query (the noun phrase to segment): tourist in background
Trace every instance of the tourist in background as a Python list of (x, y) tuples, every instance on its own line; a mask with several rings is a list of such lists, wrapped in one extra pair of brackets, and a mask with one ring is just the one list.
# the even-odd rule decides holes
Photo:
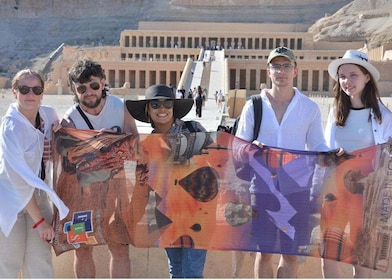
[[(67, 110), (61, 122), (61, 126), (82, 129), (105, 130), (120, 133), (131, 133), (138, 134), (135, 121), (126, 108), (124, 100), (108, 93), (105, 87), (105, 75), (101, 65), (95, 61), (88, 58), (80, 58), (70, 69), (68, 75), (68, 83), (71, 90), (74, 94), (75, 104)], [(115, 219), (119, 219), (119, 215), (115, 215), (117, 210), (116, 204), (123, 202), (123, 206), (127, 203), (122, 196), (126, 186), (123, 179), (119, 179), (113, 184), (117, 187), (109, 187), (110, 182), (115, 178), (104, 182), (98, 182), (92, 183), (89, 187), (90, 201), (95, 201), (100, 204), (101, 201), (105, 201), (107, 206), (103, 209), (102, 220), (104, 225), (106, 222), (106, 227), (109, 231), (111, 226), (122, 222)], [(113, 278), (129, 278), (131, 274), (130, 270), (129, 245), (108, 241), (108, 248), (110, 252), (110, 276)], [(75, 260), (74, 269), (78, 278), (95, 278), (95, 267), (93, 257), (93, 246), (86, 246), (75, 249)], [(80, 194), (80, 186), (76, 186), (75, 195)], [(112, 200), (106, 200), (107, 196), (113, 198)], [(109, 220), (115, 217), (114, 221)]]
[[(331, 149), (342, 148), (348, 152), (387, 142), (392, 135), (392, 114), (388, 108), (382, 103), (377, 85), (377, 81), (380, 75), (378, 70), (370, 63), (367, 54), (357, 50), (347, 50), (342, 58), (333, 61), (329, 64), (328, 69), (329, 74), (336, 82), (333, 90), (334, 94), (334, 105), (330, 110), (325, 131), (326, 140)], [(360, 228), (363, 215), (363, 197), (362, 193), (354, 194), (344, 190), (340, 190), (333, 194), (337, 202), (352, 206), (350, 213), (337, 213), (342, 219), (346, 219), (344, 224), (340, 229), (343, 233), (347, 223), (350, 223), (350, 237), (353, 242), (357, 239), (356, 236)], [(344, 264), (328, 259), (323, 259), (323, 274), (325, 278), (343, 278), (342, 265)], [(371, 278), (371, 269), (355, 265), (353, 271), (355, 278)], [(369, 162), (369, 166), (365, 167), (361, 171), (362, 175), (366, 176), (372, 169), (372, 162)], [(323, 210), (320, 218), (323, 219)]]
[(198, 86), (197, 91), (195, 98), (196, 114), (197, 117), (201, 118), (202, 116), (202, 109), (204, 101), (203, 94), (203, 92), (200, 86)]
[[(193, 99), (176, 99), (168, 87), (161, 85), (154, 85), (146, 89), (145, 100), (127, 100), (127, 106), (130, 113), (138, 120), (143, 122), (150, 123), (153, 129), (152, 133), (167, 134), (201, 132), (206, 132), (205, 128), (198, 122), (194, 121), (185, 122), (181, 119), (191, 110), (193, 103)], [(185, 248), (165, 248), (168, 257), (169, 273), (171, 278), (203, 278), (203, 274), (207, 251), (203, 249)], [(213, 142), (212, 141), (205, 141), (206, 146)], [(186, 164), (190, 164), (188, 160)]]
[(203, 100), (203, 108), (205, 108), (205, 104), (208, 99), (208, 92), (207, 88), (204, 88), (202, 92)]
[(1, 192), (0, 199), (0, 277), (5, 278), (54, 278), (54, 273), (52, 265), (52, 253), (50, 244), (56, 235), (51, 224), (53, 216), (52, 202), (58, 208), (61, 220), (67, 215), (68, 209), (58, 197), (49, 184), (52, 164), (51, 149), (51, 138), (53, 126), (58, 126), (58, 116), (52, 107), (41, 105), (44, 89), (44, 82), (39, 73), (29, 69), (18, 71), (12, 81), (12, 92), (16, 101), (10, 105), (1, 123), (0, 146), (0, 188)]
[(192, 91), (192, 96), (194, 100), (195, 98), (196, 97), (198, 92), (197, 87), (194, 87)]
[(221, 109), (222, 109), (224, 100), (224, 95), (222, 91), (223, 90), (219, 90), (219, 92), (217, 94), (218, 107)]
[(181, 91), (183, 100), (185, 97), (185, 95), (186, 91), (184, 86), (182, 86)]
[[(296, 58), (292, 50), (285, 47), (279, 47), (270, 52), (267, 62), (267, 71), (272, 83), (272, 88), (261, 90), (263, 112), (260, 131), (254, 143), (287, 149), (321, 151), (329, 150), (323, 136), (321, 114), (317, 104), (293, 86), (293, 82), (298, 73)], [(260, 252), (256, 253), (254, 270), (255, 278), (274, 278), (273, 255), (267, 252), (275, 252), (275, 243), (280, 244), (281, 250), (290, 253), (281, 255), (277, 271), (277, 278), (297, 278), (298, 264), (296, 253), (299, 246), (309, 245), (309, 228), (300, 221), (307, 220), (309, 215), (309, 206), (306, 202), (310, 197), (310, 187), (285, 196), (297, 213), (291, 220), (295, 229), (295, 239), (293, 240), (281, 229), (275, 224), (268, 213), (281, 206), (262, 178), (255, 174), (251, 182), (250, 190), (252, 207), (262, 207), (263, 211), (253, 219), (252, 226), (256, 243)], [(255, 117), (252, 101), (247, 101), (241, 114), (236, 136), (249, 142), (253, 142), (253, 130)], [(239, 147), (240, 156), (247, 156), (246, 151), (242, 154)], [(291, 186), (285, 186), (286, 190)]]
[(188, 94), (187, 98), (189, 99), (193, 99), (193, 92), (191, 88), (190, 88), (188, 92)]
[(179, 89), (177, 89), (176, 94), (176, 99), (180, 99), (183, 98), (183, 95), (181, 90)]
[(174, 95), (176, 95), (176, 91), (177, 91), (175, 87), (171, 82), (169, 85), (169, 87), (172, 91)]

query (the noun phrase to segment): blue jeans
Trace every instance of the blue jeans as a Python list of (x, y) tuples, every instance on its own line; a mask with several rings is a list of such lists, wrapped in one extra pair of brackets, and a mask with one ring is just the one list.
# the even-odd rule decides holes
[(170, 278), (203, 278), (203, 272), (206, 259), (207, 250), (187, 248), (165, 248), (168, 258), (168, 262)]

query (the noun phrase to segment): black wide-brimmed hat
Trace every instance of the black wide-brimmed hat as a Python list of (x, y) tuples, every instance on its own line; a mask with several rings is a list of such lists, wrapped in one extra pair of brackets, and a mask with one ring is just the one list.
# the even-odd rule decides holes
[(180, 119), (184, 117), (192, 109), (193, 103), (193, 99), (176, 99), (172, 90), (172, 89), (164, 85), (153, 85), (146, 90), (144, 100), (126, 100), (126, 106), (130, 114), (136, 119), (143, 122), (150, 123), (150, 119), (148, 115), (147, 108), (148, 103), (150, 100), (163, 99), (174, 99), (173, 116), (176, 118)]

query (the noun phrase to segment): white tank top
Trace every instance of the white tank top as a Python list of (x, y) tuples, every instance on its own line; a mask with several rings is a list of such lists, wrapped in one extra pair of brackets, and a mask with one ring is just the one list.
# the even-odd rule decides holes
[[(123, 132), (124, 118), (124, 101), (118, 97), (108, 94), (106, 97), (106, 101), (104, 106), (101, 112), (97, 115), (92, 115), (88, 113), (83, 111), (89, 120), (95, 130), (106, 128), (115, 129), (119, 132)], [(76, 129), (90, 129), (88, 125), (80, 113), (76, 108), (78, 104), (76, 104), (66, 111), (64, 118), (68, 118), (74, 122)], [(120, 130), (116, 129), (117, 126)]]

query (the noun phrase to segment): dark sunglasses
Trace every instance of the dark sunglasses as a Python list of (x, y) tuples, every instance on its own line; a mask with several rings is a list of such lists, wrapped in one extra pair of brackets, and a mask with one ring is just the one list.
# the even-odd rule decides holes
[(162, 101), (156, 100), (152, 100), (149, 102), (151, 106), (153, 109), (157, 109), (161, 107), (162, 104), (166, 109), (170, 109), (173, 108), (174, 104), (174, 100), (169, 99), (167, 100)]
[[(87, 86), (85, 85), (80, 85), (76, 87), (77, 92), (80, 94), (84, 94), (87, 90)], [(89, 87), (93, 90), (98, 90), (100, 87), (100, 83), (96, 82), (91, 82), (89, 85)]]
[(29, 93), (31, 89), (36, 96), (37, 94), (37, 96), (42, 94), (44, 90), (43, 87), (38, 86), (30, 87), (29, 87), (25, 85), (20, 85), (22, 86), (18, 86), (18, 89), (21, 94), (25, 95)]

